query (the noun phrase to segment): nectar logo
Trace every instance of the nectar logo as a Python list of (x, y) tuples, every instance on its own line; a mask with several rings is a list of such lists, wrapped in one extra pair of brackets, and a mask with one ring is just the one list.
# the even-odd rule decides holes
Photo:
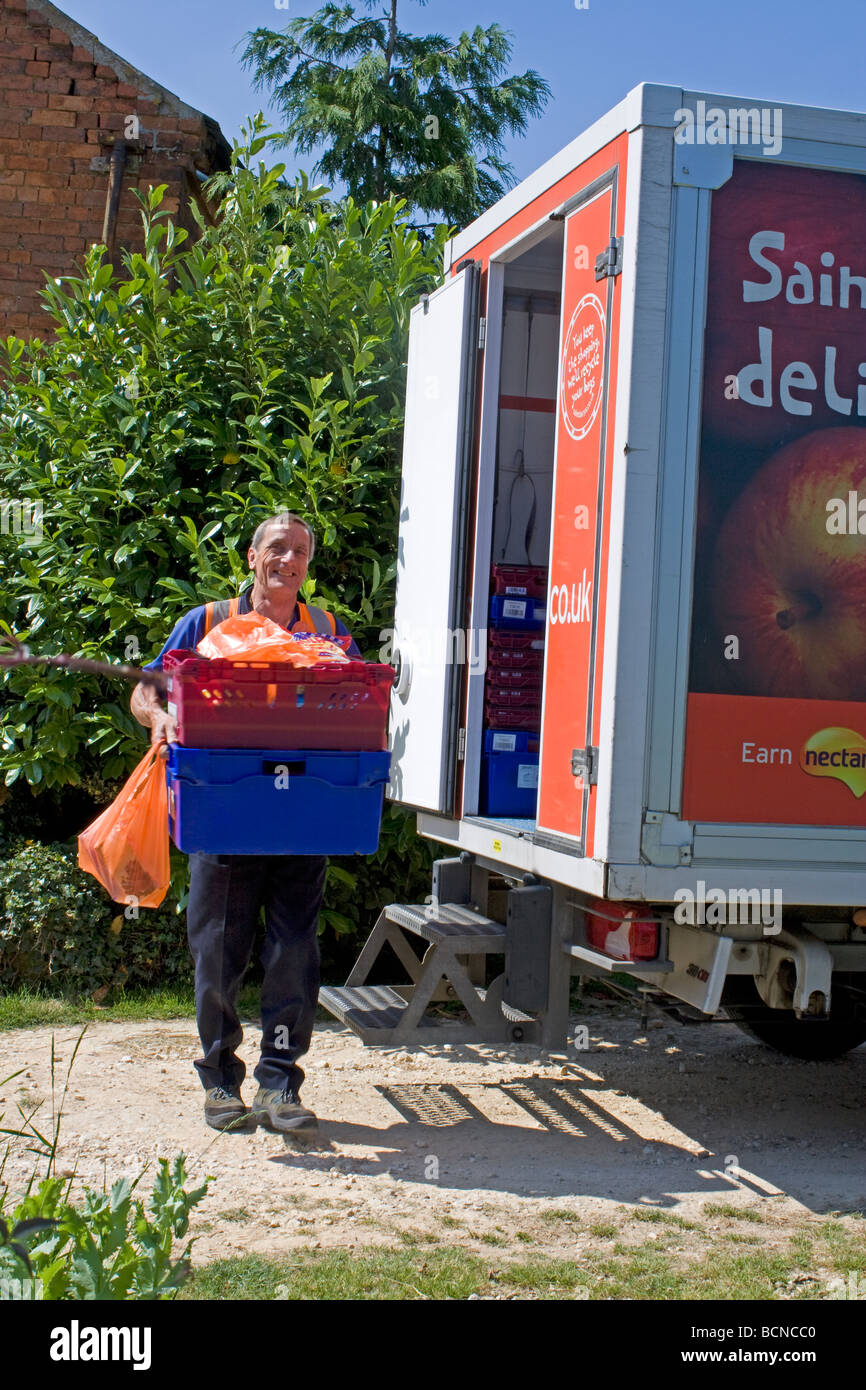
[(857, 799), (866, 793), (866, 739), (858, 732), (843, 727), (829, 727), (815, 733), (806, 741), (800, 755), (800, 767), (807, 774), (818, 777), (831, 777), (842, 781)]

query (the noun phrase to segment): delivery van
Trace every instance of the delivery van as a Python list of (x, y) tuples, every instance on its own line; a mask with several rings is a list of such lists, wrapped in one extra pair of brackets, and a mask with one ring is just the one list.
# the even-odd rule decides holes
[[(417, 811), (418, 832), (443, 846), (426, 903), (387, 905), (344, 990), (325, 990), (321, 1000), (368, 1041), (434, 1041), (447, 1036), (564, 1044), (572, 976), (630, 975), (651, 1000), (691, 1018), (729, 1017), (780, 1051), (820, 1060), (866, 1039), (866, 115), (644, 84), (447, 243), (443, 285), (413, 308), (408, 360), (395, 624), (383, 657), (397, 667), (390, 719), (391, 799)], [(404, 985), (372, 983), (387, 945), (410, 978)], [(461, 1002), (463, 1023), (442, 1005)]]

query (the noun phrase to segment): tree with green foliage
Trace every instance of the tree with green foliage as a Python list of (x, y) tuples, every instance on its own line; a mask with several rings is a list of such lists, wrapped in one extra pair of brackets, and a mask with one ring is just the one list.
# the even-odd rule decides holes
[[(502, 196), (513, 183), (512, 167), (503, 160), (504, 133), (523, 134), (531, 116), (540, 115), (551, 95), (548, 83), (534, 70), (506, 76), (512, 47), (509, 33), (496, 24), (462, 33), (456, 42), (440, 34), (410, 35), (397, 27), (397, 0), (390, 0), (384, 14), (358, 19), (353, 6), (327, 3), (312, 16), (293, 20), (281, 33), (262, 27), (248, 34), (242, 60), (259, 88), (268, 90), (288, 124), (282, 140), (303, 156), (325, 146), (315, 172), (332, 181), (341, 180), (356, 200), (383, 202), (392, 194), (432, 216), (461, 227)], [(379, 0), (365, 0), (368, 10), (378, 6)]]
[[(41, 529), (0, 529), (4, 583), (0, 599), (0, 625), (39, 652), (143, 664), (156, 654), (179, 615), (199, 603), (232, 595), (249, 581), (245, 551), (257, 522), (286, 508), (310, 518), (320, 544), (306, 592), (345, 620), (367, 656), (374, 659), (393, 614), (404, 380), (410, 309), (440, 281), (443, 232), (424, 245), (397, 201), (360, 205), (350, 198), (337, 202), (301, 175), (288, 187), (281, 167), (254, 163), (267, 142), (259, 116), (245, 145), (236, 145), (217, 223), (192, 243), (161, 209), (163, 188), (144, 198), (145, 247), (112, 266), (103, 247), (93, 247), (80, 274), (49, 282), (43, 296), (56, 336), (52, 342), (0, 342), (0, 478), (4, 497), (42, 506)], [(16, 783), (42, 788), (95, 787), (97, 803), (106, 804), (142, 753), (143, 732), (128, 711), (128, 686), (110, 679), (29, 666), (4, 670), (0, 687), (0, 778), (11, 791), (0, 817), (14, 831), (19, 805)], [(387, 812), (378, 860), (332, 866), (325, 920), (341, 931), (366, 923), (365, 912), (429, 858), (406, 815)], [(378, 886), (388, 854), (399, 848), (387, 889)]]

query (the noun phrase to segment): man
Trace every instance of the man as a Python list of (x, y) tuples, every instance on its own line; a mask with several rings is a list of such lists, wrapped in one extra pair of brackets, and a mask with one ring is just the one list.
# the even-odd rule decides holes
[[(317, 1131), (317, 1117), (299, 1102), (304, 1073), (296, 1061), (309, 1049), (319, 986), (318, 916), (324, 889), (326, 859), (322, 856), (223, 856), (190, 854), (190, 886), (187, 913), (188, 940), (194, 961), (197, 1023), (204, 1056), (195, 1064), (206, 1092), (204, 1114), (208, 1124), (219, 1130), (255, 1124), (300, 1137), (313, 1137)], [(268, 519), (257, 528), (248, 549), (248, 562), (256, 577), (251, 589), (229, 603), (198, 606), (176, 624), (159, 656), (145, 669), (160, 669), (167, 650), (196, 647), (205, 632), (232, 611), (257, 611), (291, 631), (308, 630), (349, 635), (345, 626), (323, 610), (305, 606), (297, 597), (314, 554), (315, 539), (309, 524), (288, 511)], [(239, 1093), (246, 1066), (234, 1053), (243, 1035), (235, 1005), (239, 984), (249, 961), (261, 907), (265, 909), (266, 934), (261, 959), (263, 964), (261, 1057), (254, 1074), (260, 1088), (249, 1112)], [(178, 729), (153, 688), (140, 682), (133, 692), (131, 710), (137, 720), (151, 729), (151, 743), (175, 741)], [(346, 654), (361, 657), (353, 640)]]

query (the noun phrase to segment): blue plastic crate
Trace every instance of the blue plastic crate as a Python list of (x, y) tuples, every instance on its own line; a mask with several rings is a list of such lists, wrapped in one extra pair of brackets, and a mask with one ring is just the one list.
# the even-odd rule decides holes
[(485, 733), (481, 772), (481, 814), (531, 819), (535, 818), (537, 802), (539, 755), (539, 739), (536, 733), (488, 729)]
[(380, 752), (297, 750), (197, 749), (171, 744), (167, 764), (170, 828), (173, 841), (182, 852), (249, 855), (276, 854), (370, 854), (377, 850), (384, 790), (389, 777), (390, 753)]
[(492, 628), (526, 632), (544, 630), (546, 617), (545, 600), (529, 598), (516, 598), (494, 594), (490, 601), (490, 624)]

